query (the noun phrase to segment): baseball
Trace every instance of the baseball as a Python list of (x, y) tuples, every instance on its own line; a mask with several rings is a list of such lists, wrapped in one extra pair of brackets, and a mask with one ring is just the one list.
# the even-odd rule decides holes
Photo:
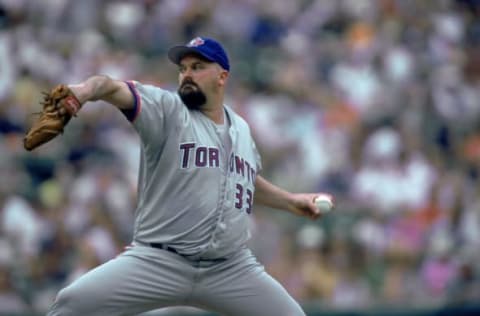
[(330, 195), (322, 194), (323, 195), (318, 195), (314, 200), (314, 202), (317, 208), (321, 214), (330, 212), (333, 208), (333, 203), (332, 198)]

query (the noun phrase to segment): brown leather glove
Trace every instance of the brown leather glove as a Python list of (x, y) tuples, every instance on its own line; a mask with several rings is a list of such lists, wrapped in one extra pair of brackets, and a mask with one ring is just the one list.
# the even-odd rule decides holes
[(44, 98), (41, 103), (43, 106), (43, 110), (39, 113), (40, 115), (30, 128), (24, 138), (24, 148), (29, 151), (30, 151), (38, 147), (54, 138), (61, 133), (63, 133), (63, 129), (70, 120), (73, 115), (74, 117), (82, 105), (67, 85), (61, 84), (54, 87), (50, 92), (44, 93)]

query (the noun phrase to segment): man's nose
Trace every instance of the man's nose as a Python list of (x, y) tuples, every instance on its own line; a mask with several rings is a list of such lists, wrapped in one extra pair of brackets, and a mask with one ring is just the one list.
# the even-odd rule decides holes
[(183, 73), (183, 77), (185, 78), (189, 78), (192, 79), (192, 70), (190, 68), (186, 68)]
[(194, 81), (191, 75), (186, 73), (184, 73), (182, 78), (181, 83), (184, 84), (188, 82), (189, 83), (194, 83)]

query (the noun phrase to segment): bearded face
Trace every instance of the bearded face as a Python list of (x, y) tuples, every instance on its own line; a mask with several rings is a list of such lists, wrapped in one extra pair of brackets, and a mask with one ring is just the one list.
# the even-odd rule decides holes
[(181, 99), (188, 109), (193, 110), (200, 110), (206, 103), (207, 99), (205, 94), (200, 88), (193, 80), (189, 78), (185, 78), (185, 79), (180, 86), (178, 90), (178, 93)]

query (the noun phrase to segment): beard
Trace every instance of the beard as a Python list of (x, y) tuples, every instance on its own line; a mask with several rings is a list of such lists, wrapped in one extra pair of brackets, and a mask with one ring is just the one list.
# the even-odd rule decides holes
[(181, 85), (178, 90), (178, 93), (181, 99), (188, 109), (193, 110), (200, 110), (207, 101), (206, 96), (200, 88), (191, 80), (186, 79)]

